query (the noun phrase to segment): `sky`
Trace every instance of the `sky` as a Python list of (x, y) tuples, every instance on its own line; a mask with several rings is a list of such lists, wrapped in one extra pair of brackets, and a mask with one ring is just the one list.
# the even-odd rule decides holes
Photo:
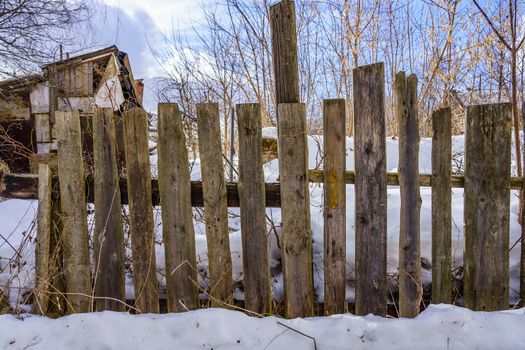
[(116, 44), (121, 51), (128, 53), (135, 79), (144, 79), (145, 84), (144, 101), (144, 108), (151, 112), (155, 112), (157, 102), (153, 88), (153, 78), (163, 75), (164, 70), (152, 53), (150, 47), (162, 49), (165, 45), (165, 36), (169, 36), (174, 31), (180, 31), (189, 35), (193, 34), (193, 27), (202, 19), (201, 2), (197, 0), (101, 0), (100, 6), (96, 10), (92, 19), (93, 33), (92, 37), (86, 39), (90, 48), (99, 48)]

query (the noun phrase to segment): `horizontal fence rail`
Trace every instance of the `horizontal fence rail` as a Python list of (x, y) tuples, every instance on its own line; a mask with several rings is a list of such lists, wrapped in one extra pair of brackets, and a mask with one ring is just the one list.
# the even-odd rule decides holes
[[(31, 200), (38, 199), (38, 175), (34, 174), (12, 174), (0, 173), (0, 197), (11, 199), (20, 199)], [(273, 182), (271, 183), (265, 183), (266, 195), (266, 208), (277, 208), (281, 206), (280, 195), (280, 182)], [(226, 182), (228, 207), (239, 207), (239, 194), (236, 182)], [(192, 207), (203, 207), (202, 190), (202, 183), (199, 181), (191, 181)], [(324, 174), (322, 170), (309, 170), (309, 182), (322, 184), (324, 181)], [(160, 205), (158, 181), (154, 178), (152, 181), (152, 205)], [(521, 190), (525, 179), (524, 177), (510, 177), (510, 190)], [(424, 173), (419, 175), (419, 187), (432, 187), (432, 175)], [(86, 179), (86, 185), (87, 197), (86, 199), (88, 203), (94, 203), (93, 192), (94, 194), (93, 179)], [(464, 188), (465, 178), (461, 175), (452, 175), (451, 188)], [(387, 186), (399, 186), (399, 178), (397, 173), (387, 172)], [(128, 204), (126, 179), (120, 179), (120, 186), (123, 206)], [(345, 171), (345, 184), (355, 184), (355, 173), (352, 171)], [(58, 182), (58, 177), (53, 179), (54, 184)]]

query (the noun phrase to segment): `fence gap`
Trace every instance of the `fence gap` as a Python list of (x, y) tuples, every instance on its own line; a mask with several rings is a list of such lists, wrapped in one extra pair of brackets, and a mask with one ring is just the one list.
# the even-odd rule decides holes
[(355, 294), (356, 314), (363, 315), (371, 313), (381, 316), (386, 316), (387, 308), (386, 298), (387, 294), (387, 198), (386, 175), (386, 147), (385, 124), (384, 95), (384, 63), (378, 63), (353, 69), (354, 130), (355, 140), (355, 198), (356, 208), (355, 212), (356, 258), (356, 289)]
[(84, 172), (81, 143), (80, 117), (78, 111), (70, 112), (56, 112), (55, 116), (58, 145), (58, 172), (60, 180), (61, 210), (62, 209), (64, 259), (65, 279), (69, 313), (82, 312), (88, 312), (92, 310), (92, 292), (90, 270), (90, 260), (88, 248), (87, 215), (84, 185)]
[(507, 309), (509, 304), (509, 235), (511, 144), (511, 104), (505, 103), (469, 107), (467, 111), (465, 157), (465, 207), (464, 211), (465, 229), (464, 276), (464, 292), (465, 306), (473, 310), (489, 311)]
[(224, 303), (233, 304), (233, 284), (228, 222), (227, 197), (221, 142), (219, 107), (217, 103), (202, 103), (197, 105), (198, 138), (201, 164), (202, 184), (208, 255), (208, 263), (210, 275), (210, 288), (211, 306), (224, 306)]
[(413, 74), (407, 78), (404, 72), (398, 72), (395, 79), (396, 109), (399, 136), (398, 151), (399, 155), (398, 166), (400, 189), (400, 221), (399, 244), (399, 317), (414, 317), (418, 315), (423, 292), (421, 280), (420, 222), (420, 215), (421, 201), (419, 185), (419, 123), (418, 116), (417, 77)]
[(191, 188), (188, 155), (182, 121), (181, 113), (177, 104), (160, 103), (158, 107), (158, 179), (163, 228), (163, 237), (165, 253), (165, 263), (168, 312), (177, 312), (199, 308), (195, 241), (195, 236), (193, 222), (191, 200)]
[(345, 180), (346, 158), (346, 139), (345, 135), (346, 127), (345, 120), (346, 116), (344, 99), (335, 99), (331, 100), (324, 100), (323, 107), (323, 134), (324, 156), (323, 160), (324, 180), (324, 276), (324, 315), (340, 314), (345, 312), (346, 272), (346, 189)]
[(310, 210), (308, 176), (308, 156), (305, 109), (304, 104), (278, 104), (278, 116), (279, 172), (281, 189), (282, 245), (282, 259), (284, 282), (284, 295), (285, 317), (289, 318), (314, 316), (312, 260), (312, 241), (310, 225)]
[(239, 157), (239, 170), (240, 174), (238, 185), (239, 190), (243, 259), (243, 266), (245, 305), (245, 309), (261, 314), (271, 314), (270, 270), (269, 263), (269, 249), (267, 237), (265, 206), (266, 199), (262, 158), (262, 143), (261, 106), (257, 104), (239, 104), (236, 111), (238, 123)]
[(38, 206), (37, 235), (35, 249), (36, 254), (35, 259), (35, 288), (33, 306), (33, 313), (44, 315), (48, 314), (47, 313), (49, 299), (50, 269), (50, 251), (52, 202), (52, 173), (48, 164), (41, 163), (38, 167), (39, 174), (38, 183)]
[(151, 204), (151, 175), (149, 154), (147, 113), (142, 109), (134, 108), (124, 113), (123, 118), (124, 122), (125, 156), (129, 208), (129, 212), (132, 259), (135, 299), (135, 307), (144, 313), (159, 313), (158, 285), (156, 275), (156, 263), (153, 216)]
[(93, 141), (95, 222), (94, 233), (94, 270), (95, 310), (100, 311), (108, 310), (119, 311), (125, 311), (125, 271), (124, 232), (122, 223), (120, 190), (117, 164), (116, 133), (113, 110), (108, 108), (96, 109), (93, 118)]
[(452, 259), (451, 254), (452, 244), (451, 227), (452, 223), (451, 208), (451, 171), (452, 149), (451, 127), (452, 113), (451, 107), (447, 107), (433, 112), (432, 119), (433, 136), (432, 141), (432, 178), (431, 182), (432, 186), (432, 303), (436, 304), (443, 303), (452, 303)]

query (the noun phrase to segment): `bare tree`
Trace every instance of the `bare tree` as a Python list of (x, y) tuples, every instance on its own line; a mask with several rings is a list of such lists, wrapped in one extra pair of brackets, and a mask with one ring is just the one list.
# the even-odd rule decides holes
[(33, 69), (39, 64), (47, 63), (54, 55), (59, 44), (70, 43), (73, 39), (68, 31), (74, 26), (79, 26), (87, 22), (90, 7), (89, 1), (72, 0), (1, 0), (0, 5), (0, 75), (12, 75), (16, 72), (25, 72)]

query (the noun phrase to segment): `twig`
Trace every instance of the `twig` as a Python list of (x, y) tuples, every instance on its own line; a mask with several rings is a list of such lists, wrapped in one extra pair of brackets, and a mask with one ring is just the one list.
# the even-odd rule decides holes
[(279, 321), (276, 323), (286, 328), (299, 334), (312, 340), (314, 345), (314, 350), (318, 350), (317, 349), (316, 339), (312, 336), (308, 335), (285, 324)]

